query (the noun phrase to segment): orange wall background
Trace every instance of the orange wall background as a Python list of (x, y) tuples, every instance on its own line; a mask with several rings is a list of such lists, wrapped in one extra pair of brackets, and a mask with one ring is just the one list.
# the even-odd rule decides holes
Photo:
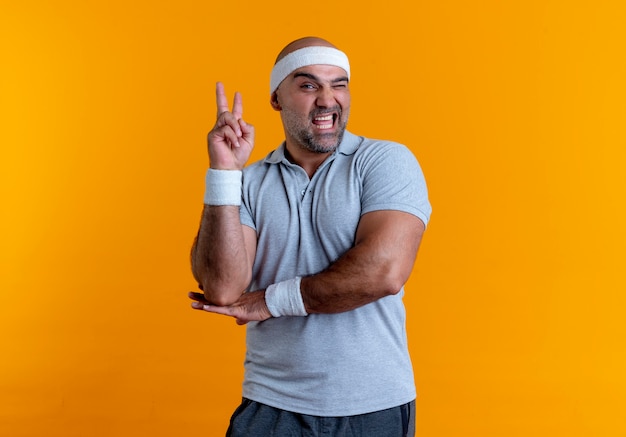
[(224, 80), (228, 93), (243, 92), (245, 116), (257, 128), (256, 160), (275, 147), (282, 138), (279, 117), (268, 105), (269, 72), (276, 53), (290, 40), (310, 34), (326, 37), (349, 53), (353, 67), (351, 132), (404, 142), (417, 154), (427, 176), (434, 213), (408, 288), (409, 335), (419, 393), (417, 426), (419, 437), (472, 436), (626, 436), (625, 276), (624, 271), (626, 175), (626, 7), (623, 1), (361, 1), (330, 3), (266, 2), (26, 0), (2, 3), (0, 13), (1, 74), (0, 249), (0, 436), (219, 436), (240, 398), (244, 331), (231, 320), (192, 311), (185, 293), (196, 288), (189, 269), (188, 253), (199, 222), (207, 163), (205, 137), (215, 118), (214, 82)]

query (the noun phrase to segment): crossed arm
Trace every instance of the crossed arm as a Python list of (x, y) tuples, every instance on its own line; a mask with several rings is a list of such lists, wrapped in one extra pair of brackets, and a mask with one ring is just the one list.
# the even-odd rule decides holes
[[(352, 310), (399, 291), (410, 275), (424, 231), (424, 224), (420, 219), (408, 213), (384, 210), (364, 214), (358, 226), (354, 246), (335, 262), (322, 272), (301, 278), (301, 292), (307, 313), (337, 313)], [(247, 269), (252, 266), (256, 236), (251, 228), (239, 225), (244, 244), (235, 249), (234, 253), (247, 256), (247, 260), (239, 259), (228, 273), (210, 278), (197, 273), (196, 278), (202, 286), (205, 294), (191, 293), (190, 297), (194, 300), (193, 308), (234, 317), (240, 325), (252, 321), (262, 321), (271, 317), (265, 303), (264, 289), (242, 294), (249, 282), (250, 273)], [(203, 262), (199, 261), (200, 247), (197, 243), (193, 248), (194, 274)]]
[(303, 278), (301, 284), (303, 300), (308, 313), (335, 313), (352, 310), (386, 296), (398, 293), (408, 279), (413, 267), (424, 229), (424, 225), (420, 219), (408, 213), (384, 210), (372, 212), (363, 215), (357, 229), (355, 245), (325, 270), (317, 274)]

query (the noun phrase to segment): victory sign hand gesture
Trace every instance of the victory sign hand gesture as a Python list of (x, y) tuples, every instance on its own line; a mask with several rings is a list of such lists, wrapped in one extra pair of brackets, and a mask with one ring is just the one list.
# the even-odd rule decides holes
[(235, 93), (232, 111), (230, 111), (223, 84), (218, 82), (216, 86), (217, 120), (215, 125), (208, 135), (208, 149), (211, 168), (223, 170), (242, 170), (250, 156), (254, 142), (254, 127), (242, 119), (243, 110), (242, 99), (240, 92)]

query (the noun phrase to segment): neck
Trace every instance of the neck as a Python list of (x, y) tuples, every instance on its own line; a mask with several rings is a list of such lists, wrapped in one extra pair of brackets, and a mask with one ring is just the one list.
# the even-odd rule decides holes
[(286, 141), (286, 158), (291, 162), (303, 168), (310, 178), (311, 178), (316, 171), (321, 165), (334, 151), (330, 151), (325, 153), (318, 153), (307, 150), (299, 145), (295, 145), (288, 141)]

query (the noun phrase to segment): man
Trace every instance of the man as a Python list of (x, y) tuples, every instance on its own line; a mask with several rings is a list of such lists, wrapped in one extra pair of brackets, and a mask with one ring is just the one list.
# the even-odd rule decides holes
[(325, 40), (308, 36), (288, 44), (279, 54), (271, 75), (271, 106), (280, 113), (286, 141), (263, 160), (244, 168), (254, 144), (254, 128), (243, 120), (242, 97), (236, 92), (231, 111), (221, 83), (216, 88), (218, 119), (208, 136), (210, 164), (206, 180), (205, 204), (199, 231), (192, 252), (192, 270), (203, 293), (191, 293), (192, 308), (234, 317), (238, 324), (247, 324), (247, 347), (242, 405), (234, 412), (227, 436), (267, 436), (316, 435), (375, 437), (415, 435), (415, 389), (405, 330), (405, 313), (402, 298), (431, 209), (422, 172), (413, 154), (404, 145), (355, 136), (346, 130), (350, 106), (350, 68), (347, 56)]

